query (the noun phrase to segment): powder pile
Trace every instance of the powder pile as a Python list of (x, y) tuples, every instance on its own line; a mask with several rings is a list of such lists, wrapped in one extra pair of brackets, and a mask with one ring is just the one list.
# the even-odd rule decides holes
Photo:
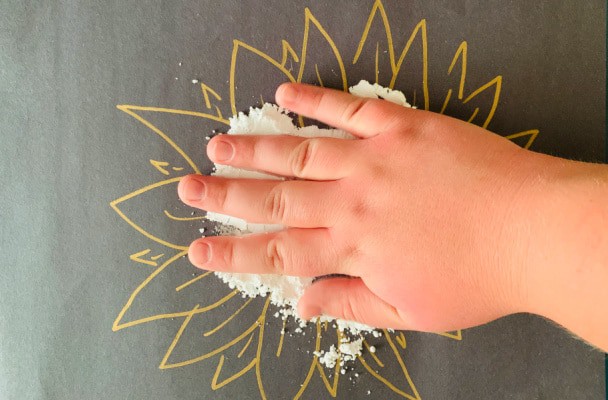
[[(306, 288), (312, 284), (313, 279), (269, 274), (263, 275), (253, 274), (216, 272), (215, 274), (232, 289), (237, 288), (245, 297), (270, 296), (271, 303), (281, 309), (274, 316), (284, 318), (293, 317), (300, 326), (294, 332), (303, 333), (302, 328), (306, 327), (306, 322), (298, 317), (296, 310), (297, 303)], [(337, 129), (322, 129), (316, 126), (297, 127), (287, 111), (273, 104), (266, 103), (260, 108), (250, 108), (248, 115), (241, 113), (230, 118), (230, 129), (227, 134), (236, 135), (256, 134), (273, 135), (286, 134), (304, 137), (327, 137), (347, 139), (356, 139), (348, 133)], [(342, 366), (346, 362), (354, 360), (362, 351), (362, 334), (371, 333), (375, 338), (381, 334), (372, 327), (351, 321), (337, 320), (327, 317), (320, 317), (322, 321), (334, 321), (339, 330), (348, 334), (342, 337), (339, 347), (331, 346), (328, 350), (315, 353), (321, 363), (331, 369), (339, 359)], [(251, 223), (242, 219), (217, 213), (207, 212), (207, 219), (220, 223), (217, 228), (218, 234), (237, 235), (271, 232), (283, 229), (283, 225), (261, 224)], [(411, 107), (402, 92), (393, 90), (366, 81), (362, 81), (348, 90), (353, 94), (362, 97), (381, 98), (406, 107)], [(267, 179), (282, 179), (272, 175), (216, 164), (213, 175), (230, 178)]]

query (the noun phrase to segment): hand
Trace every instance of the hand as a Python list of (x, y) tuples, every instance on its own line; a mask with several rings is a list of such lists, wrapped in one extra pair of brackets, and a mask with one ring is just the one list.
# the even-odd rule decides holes
[(357, 136), (357, 141), (323, 138), (307, 139), (289, 136), (216, 136), (208, 144), (208, 155), (214, 162), (301, 179), (284, 181), (267, 181), (228, 179), (191, 175), (181, 180), (179, 187), (180, 199), (194, 207), (240, 217), (252, 222), (285, 224), (289, 228), (281, 232), (243, 237), (210, 237), (196, 240), (190, 247), (189, 258), (199, 268), (218, 271), (282, 274), (313, 277), (335, 274), (352, 276), (321, 279), (308, 288), (298, 306), (300, 316), (307, 318), (322, 314), (382, 327), (435, 331), (473, 326), (525, 308), (526, 293), (522, 292), (522, 274), (513, 221), (525, 200), (520, 189), (528, 177), (529, 154), (509, 141), (473, 125), (433, 113), (401, 107), (385, 101), (359, 98), (342, 92), (298, 84), (284, 84), (277, 90), (276, 99), (280, 105), (297, 113), (345, 130)]
[(513, 312), (528, 311), (549, 317), (598, 346), (607, 349), (608, 265), (608, 167), (563, 160), (523, 150), (505, 139), (470, 124), (428, 112), (404, 108), (384, 101), (358, 98), (345, 93), (299, 84), (283, 84), (276, 93), (277, 102), (287, 109), (356, 134), (359, 140), (313, 139), (285, 136), (216, 136), (208, 145), (208, 155), (214, 162), (291, 177), (300, 180), (270, 181), (227, 179), (191, 175), (182, 179), (178, 188), (181, 199), (189, 205), (262, 223), (280, 223), (290, 228), (277, 233), (240, 237), (212, 237), (196, 240), (189, 249), (190, 260), (198, 267), (219, 271), (282, 274), (315, 277), (336, 274), (351, 276), (320, 279), (307, 289), (298, 306), (301, 317), (308, 318), (322, 314), (381, 327), (430, 331), (442, 331), (477, 325)]

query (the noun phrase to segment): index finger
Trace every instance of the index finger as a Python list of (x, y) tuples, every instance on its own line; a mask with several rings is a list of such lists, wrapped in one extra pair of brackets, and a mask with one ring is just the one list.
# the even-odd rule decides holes
[(410, 109), (384, 100), (360, 97), (337, 90), (322, 88), (311, 85), (295, 83), (285, 83), (278, 88), (275, 97), (278, 104), (294, 112), (346, 131), (361, 138), (372, 137), (397, 127), (406, 128), (416, 110)]

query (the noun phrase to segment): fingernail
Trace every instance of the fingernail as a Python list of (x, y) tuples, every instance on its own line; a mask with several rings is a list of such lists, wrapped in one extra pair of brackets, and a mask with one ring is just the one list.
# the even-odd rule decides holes
[(296, 101), (298, 95), (298, 91), (294, 85), (290, 84), (282, 84), (279, 88), (277, 92), (277, 96), (282, 103), (292, 103)]
[(191, 262), (193, 264), (196, 266), (201, 266), (206, 264), (210, 261), (211, 251), (210, 245), (206, 242), (202, 241), (196, 241), (190, 246), (188, 254)]
[(214, 151), (215, 159), (220, 162), (227, 162), (231, 160), (234, 154), (234, 148), (232, 144), (227, 142), (223, 140), (216, 140)]
[(181, 197), (187, 201), (194, 202), (199, 201), (205, 197), (206, 193), (206, 189), (205, 184), (198, 179), (192, 177), (188, 177), (182, 185), (182, 190)]

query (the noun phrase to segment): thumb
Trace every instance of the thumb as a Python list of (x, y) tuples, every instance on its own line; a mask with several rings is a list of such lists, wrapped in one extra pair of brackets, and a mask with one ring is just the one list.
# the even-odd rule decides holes
[(321, 279), (306, 289), (298, 304), (298, 312), (300, 317), (308, 320), (314, 317), (323, 315), (345, 320), (358, 322), (378, 328), (407, 329), (406, 323), (395, 307), (392, 306), (373, 293), (360, 278), (337, 277)]

